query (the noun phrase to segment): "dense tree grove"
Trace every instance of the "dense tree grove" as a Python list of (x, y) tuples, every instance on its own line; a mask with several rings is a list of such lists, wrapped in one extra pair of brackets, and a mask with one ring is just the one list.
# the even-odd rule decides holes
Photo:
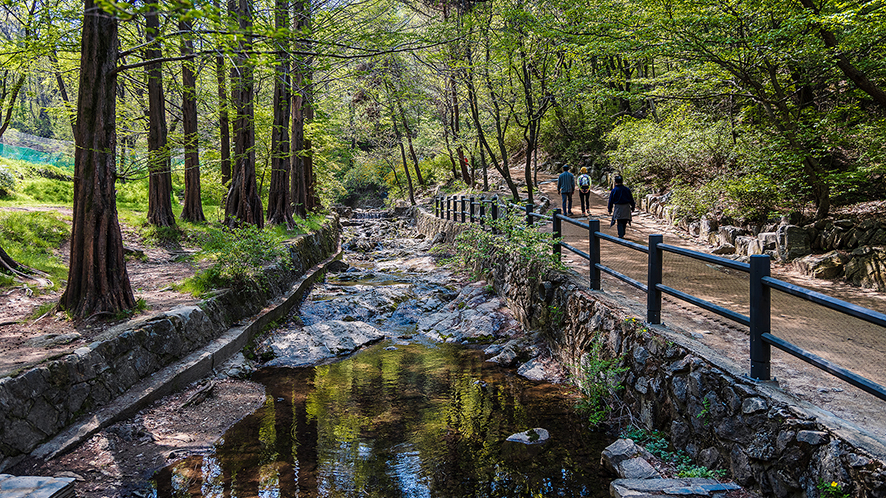
[[(75, 230), (100, 230), (106, 247), (93, 249), (105, 257), (115, 249), (114, 182), (151, 176), (149, 223), (174, 228), (170, 202), (183, 203), (182, 219), (202, 222), (201, 197), (223, 194), (225, 224), (291, 224), (321, 206), (369, 190), (387, 189), (412, 202), (426, 185), (450, 182), (488, 188), (491, 171), (502, 177), (512, 196), (533, 199), (539, 163), (552, 159), (620, 173), (641, 193), (669, 193), (684, 217), (716, 212), (736, 219), (761, 220), (780, 212), (801, 211), (825, 218), (833, 206), (884, 197), (886, 186), (886, 3), (870, 1), (794, 0), (586, 0), (510, 0), (421, 2), (381, 0), (365, 2), (239, 0), (226, 2), (150, 0), (134, 3), (10, 0), (0, 10), (0, 136), (9, 127), (44, 137), (77, 140)], [(88, 273), (87, 255), (72, 253), (72, 267)], [(131, 303), (131, 292), (120, 282), (120, 295), (108, 307)], [(173, 192), (170, 175), (185, 176), (185, 192)], [(512, 178), (510, 168), (525, 166), (522, 178)], [(68, 289), (65, 303), (75, 308), (77, 300)], [(100, 302), (86, 306), (92, 312), (104, 310)], [(95, 22), (109, 25), (89, 34)], [(79, 93), (76, 109), (68, 95)], [(111, 270), (120, 280), (126, 268)]]

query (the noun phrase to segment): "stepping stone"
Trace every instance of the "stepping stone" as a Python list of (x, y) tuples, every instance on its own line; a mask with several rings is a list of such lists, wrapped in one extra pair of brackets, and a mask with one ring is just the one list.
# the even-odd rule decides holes
[(58, 478), (42, 477), (14, 476), (6, 474), (0, 474), (0, 498), (74, 498), (74, 478)]
[(693, 478), (685, 478), (683, 479), (620, 479), (613, 481), (610, 486), (610, 493), (613, 498), (638, 498), (693, 497), (716, 497), (729, 491), (741, 489), (738, 485), (721, 483), (713, 479)]

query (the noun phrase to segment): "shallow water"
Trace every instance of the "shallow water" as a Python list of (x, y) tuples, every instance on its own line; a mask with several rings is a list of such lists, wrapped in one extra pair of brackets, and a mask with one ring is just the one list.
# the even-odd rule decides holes
[[(338, 363), (308, 368), (260, 370), (253, 379), (266, 385), (268, 394), (265, 406), (233, 427), (208, 455), (191, 457), (160, 471), (155, 477), (156, 497), (287, 497), (306, 496), (437, 497), (608, 496), (609, 482), (599, 465), (601, 450), (613, 440), (603, 434), (591, 432), (581, 417), (572, 412), (575, 400), (565, 387), (531, 382), (484, 360), (483, 352), (456, 345), (396, 345), (385, 341)], [(504, 441), (509, 435), (537, 427), (548, 429), (552, 438), (546, 444), (528, 446)]]

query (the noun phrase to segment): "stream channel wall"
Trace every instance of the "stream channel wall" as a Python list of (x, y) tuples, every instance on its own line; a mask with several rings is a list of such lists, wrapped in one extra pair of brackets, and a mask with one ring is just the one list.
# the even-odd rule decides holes
[[(649, 326), (609, 294), (589, 291), (585, 279), (572, 272), (544, 271), (530, 267), (507, 254), (490, 254), (478, 267), (500, 295), (505, 296), (514, 315), (530, 330), (541, 330), (553, 355), (573, 374), (594, 343), (599, 341), (604, 355), (622, 357), (621, 366), (627, 368), (620, 397), (644, 429), (664, 431), (675, 448), (686, 452), (698, 465), (725, 469), (738, 484), (766, 496), (789, 497), (834, 496), (818, 492), (817, 484), (837, 482), (853, 497), (886, 497), (886, 446), (858, 428), (786, 393), (773, 384), (751, 381), (737, 365), (684, 334), (661, 326)], [(449, 242), (468, 225), (438, 219), (424, 210), (416, 210), (416, 228), (430, 238), (442, 233)]]
[[(13, 376), (0, 379), (0, 471), (14, 465), (40, 445), (60, 434), (67, 426), (109, 404), (136, 384), (213, 342), (232, 327), (247, 321), (277, 299), (293, 290), (294, 284), (313, 267), (337, 252), (341, 230), (338, 215), (328, 217), (319, 231), (297, 237), (288, 243), (292, 261), (289, 269), (273, 267), (266, 270), (266, 285), (253, 283), (237, 291), (224, 290), (194, 306), (184, 306), (143, 318), (129, 321), (109, 330), (94, 342), (67, 355), (43, 363)], [(250, 324), (250, 329), (229, 353), (236, 353), (269, 322), (278, 318), (282, 311), (267, 313)], [(154, 398), (179, 390), (197, 379), (182, 375), (155, 393)], [(206, 358), (210, 361), (223, 361), (222, 355)], [(135, 405), (129, 412), (141, 408)], [(142, 405), (153, 400), (143, 400)]]

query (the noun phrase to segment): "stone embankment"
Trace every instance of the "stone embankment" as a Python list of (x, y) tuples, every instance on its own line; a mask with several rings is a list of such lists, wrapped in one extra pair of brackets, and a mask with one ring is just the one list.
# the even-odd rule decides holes
[(814, 278), (831, 279), (845, 278), (850, 284), (886, 292), (886, 220), (825, 219), (802, 225), (796, 224), (787, 219), (774, 224), (740, 227), (720, 224), (715, 220), (705, 216), (695, 222), (676, 218), (673, 209), (668, 206), (665, 196), (648, 195), (640, 200), (639, 209), (684, 229), (701, 243), (714, 246), (712, 253), (738, 259), (745, 259), (752, 255), (767, 254), (777, 261), (792, 263), (800, 270)]
[[(337, 251), (340, 228), (338, 216), (329, 218), (317, 232), (294, 239), (289, 245), (292, 261), (288, 269), (268, 268), (266, 283), (250, 285), (237, 292), (225, 290), (195, 306), (181, 307), (141, 319), (129, 321), (109, 331), (99, 340), (68, 355), (47, 362), (14, 376), (0, 379), (0, 470), (8, 468), (76, 422), (90, 419), (91, 414), (124, 396), (130, 388), (214, 342), (239, 322), (256, 314), (274, 300), (292, 290), (293, 284), (311, 268)], [(128, 409), (133, 412), (148, 403), (197, 379), (183, 374)], [(254, 330), (238, 335), (228, 348), (230, 354), (238, 352), (250, 335), (261, 330), (261, 323), (252, 323)], [(225, 354), (196, 358), (197, 362), (218, 362), (230, 355)], [(91, 430), (99, 430), (99, 424), (88, 424)], [(130, 413), (125, 411), (117, 414), (122, 418)]]
[[(698, 465), (725, 469), (738, 484), (769, 497), (818, 496), (817, 485), (821, 482), (837, 482), (853, 497), (886, 497), (886, 445), (845, 422), (781, 391), (776, 385), (751, 381), (737, 365), (683, 334), (660, 326), (647, 326), (610, 295), (588, 291), (576, 274), (528, 269), (510, 254), (490, 254), (480, 266), (497, 292), (505, 298), (515, 316), (529, 330), (540, 332), (561, 364), (577, 371), (595, 342), (601, 345), (605, 355), (621, 358), (621, 365), (627, 368), (620, 397), (644, 428), (666, 432), (675, 448), (686, 452)], [(419, 210), (416, 227), (427, 236), (450, 239), (463, 227)]]

